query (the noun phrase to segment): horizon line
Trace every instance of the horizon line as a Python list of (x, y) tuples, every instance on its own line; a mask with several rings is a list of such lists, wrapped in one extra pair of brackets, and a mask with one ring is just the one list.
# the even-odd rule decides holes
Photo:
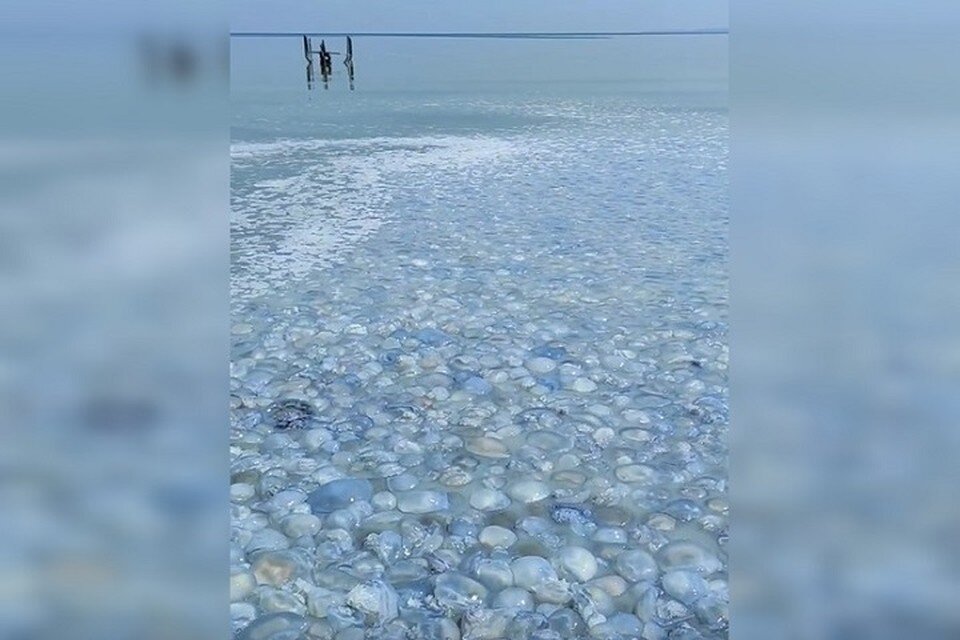
[(580, 32), (342, 32), (323, 32), (291, 31), (269, 32), (248, 31), (230, 32), (230, 37), (299, 37), (304, 36), (349, 37), (383, 37), (400, 38), (404, 37), (435, 38), (509, 38), (528, 39), (541, 38), (545, 39), (558, 38), (592, 38), (615, 37), (649, 36), (692, 35), (728, 35), (729, 28), (704, 28), (702, 29), (674, 30), (614, 31)]

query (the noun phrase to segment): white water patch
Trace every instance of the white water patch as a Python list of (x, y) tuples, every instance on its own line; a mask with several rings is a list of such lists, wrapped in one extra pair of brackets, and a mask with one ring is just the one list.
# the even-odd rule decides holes
[[(375, 138), (352, 140), (285, 140), (269, 143), (235, 143), (232, 148), (235, 177), (231, 217), (232, 273), (231, 293), (235, 302), (281, 290), (337, 261), (394, 217), (392, 202), (406, 186), (428, 181), (438, 189), (473, 166), (485, 166), (516, 157), (521, 146), (515, 141), (499, 138), (460, 136), (427, 136), (415, 138)], [(278, 177), (255, 179), (265, 173)]]
[(460, 150), (485, 148), (489, 151), (492, 146), (505, 142), (505, 139), (476, 136), (435, 136), (395, 137), (381, 136), (377, 137), (348, 139), (303, 139), (289, 138), (268, 142), (232, 142), (231, 147), (231, 157), (234, 164), (253, 163), (261, 162), (270, 157), (295, 155), (304, 152), (331, 150), (345, 150), (359, 152), (386, 148), (409, 147), (421, 148), (426, 147), (456, 148)]

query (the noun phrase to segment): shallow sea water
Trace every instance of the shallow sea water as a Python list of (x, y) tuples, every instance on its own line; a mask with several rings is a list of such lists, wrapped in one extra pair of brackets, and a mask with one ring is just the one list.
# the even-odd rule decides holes
[(231, 618), (239, 638), (533, 638), (721, 638), (727, 635), (727, 138), (726, 110), (688, 96), (651, 98), (629, 90), (587, 95), (570, 92), (376, 93), (250, 94), (236, 118), (232, 145)]

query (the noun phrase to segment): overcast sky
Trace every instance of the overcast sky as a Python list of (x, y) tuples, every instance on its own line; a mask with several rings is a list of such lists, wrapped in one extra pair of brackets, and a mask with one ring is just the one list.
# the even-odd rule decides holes
[(583, 31), (715, 28), (728, 26), (728, 0), (498, 0), (491, 2), (460, 0), (231, 0), (232, 31), (563, 31)]

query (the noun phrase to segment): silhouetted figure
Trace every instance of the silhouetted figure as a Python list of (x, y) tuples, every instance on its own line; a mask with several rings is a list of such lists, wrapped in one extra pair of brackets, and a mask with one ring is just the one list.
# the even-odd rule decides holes
[(353, 54), (352, 39), (347, 35), (346, 42), (346, 54), (344, 59), (344, 63), (347, 69), (350, 91), (354, 90), (354, 75)]
[(315, 75), (310, 39), (305, 35), (303, 37), (304, 55), (307, 63), (306, 68), (306, 77), (308, 90), (312, 89)]
[(138, 47), (144, 76), (149, 83), (171, 83), (185, 86), (191, 84), (197, 77), (201, 69), (201, 53), (195, 43), (179, 38), (146, 33), (139, 36)]
[(319, 54), (321, 66), (321, 73), (323, 78), (325, 90), (329, 88), (328, 82), (329, 78), (332, 73), (332, 67), (331, 56), (325, 46), (325, 41), (321, 40)]
[(189, 44), (183, 41), (175, 41), (172, 46), (169, 55), (169, 68), (174, 81), (181, 84), (185, 84), (193, 80), (197, 70), (196, 52)]

